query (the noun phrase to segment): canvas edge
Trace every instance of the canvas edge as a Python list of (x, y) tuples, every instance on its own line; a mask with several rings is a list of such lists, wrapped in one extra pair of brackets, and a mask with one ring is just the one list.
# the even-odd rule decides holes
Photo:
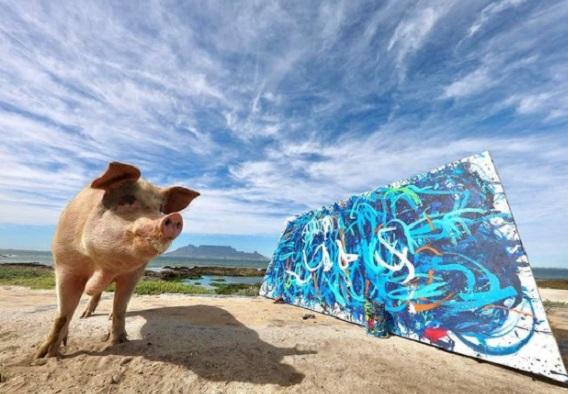
[[(526, 260), (527, 268), (531, 274), (529, 278), (524, 278), (525, 281), (530, 281), (542, 309), (542, 315), (544, 318), (544, 324), (552, 336), (555, 347), (560, 357), (560, 365), (563, 370), (554, 373), (559, 375), (545, 374), (544, 375), (556, 381), (559, 381), (568, 384), (568, 374), (563, 360), (561, 351), (553, 331), (545, 308), (544, 309), (543, 299), (532, 268), (527, 251), (520, 235), (520, 230), (517, 222), (513, 214), (506, 191), (501, 178), (494, 159), (489, 151), (485, 151), (482, 153), (487, 155), (490, 161), (494, 171), (501, 186), (501, 192), (503, 196), (503, 202), (511, 219), (512, 224), (515, 230), (513, 234), (515, 240), (519, 243), (522, 253)], [(526, 372), (533, 373), (531, 371)]]

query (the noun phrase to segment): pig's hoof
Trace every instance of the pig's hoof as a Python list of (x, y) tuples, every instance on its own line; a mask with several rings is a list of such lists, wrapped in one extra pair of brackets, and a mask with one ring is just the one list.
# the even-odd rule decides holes
[(50, 343), (44, 343), (40, 348), (35, 355), (34, 358), (36, 360), (44, 358), (54, 357), (59, 358), (62, 356), (58, 349), (58, 346), (54, 346), (54, 344)]
[(34, 359), (39, 359), (44, 358), (48, 355), (49, 349), (49, 345), (51, 344), (42, 344), (39, 349), (34, 356)]
[(114, 345), (115, 345), (128, 342), (127, 335), (126, 333), (123, 333), (119, 335), (115, 335), (111, 337), (111, 344)]
[(102, 341), (105, 342), (110, 342), (111, 345), (114, 345), (122, 343), (128, 342), (127, 335), (126, 333), (117, 334), (113, 334), (109, 332), (103, 336)]
[(93, 313), (94, 312), (89, 309), (91, 308), (86, 308), (83, 312), (80, 317), (82, 319), (87, 318), (91, 316), (92, 316)]

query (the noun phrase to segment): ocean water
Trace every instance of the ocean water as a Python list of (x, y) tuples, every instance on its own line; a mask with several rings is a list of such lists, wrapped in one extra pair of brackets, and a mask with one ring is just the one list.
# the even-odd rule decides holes
[(41, 251), (16, 250), (8, 249), (0, 249), (0, 263), (12, 263), (31, 262), (35, 262), (47, 265), (52, 265), (53, 263), (51, 252)]
[[(264, 262), (249, 261), (188, 259), (179, 257), (158, 257), (150, 262), (148, 268), (158, 270), (165, 266), (213, 266), (236, 267), (266, 268), (268, 263)], [(32, 251), (5, 249), (0, 249), (0, 264), (4, 263), (21, 262), (37, 262), (42, 264), (51, 265), (54, 263), (50, 252), (44, 251)], [(536, 279), (568, 279), (568, 268), (549, 268), (533, 267), (532, 269)], [(234, 282), (232, 276), (227, 283), (245, 283), (243, 282)]]
[[(232, 260), (219, 260), (191, 259), (180, 257), (166, 257), (162, 256), (152, 260), (147, 267), (150, 269), (159, 269), (165, 266), (185, 266), (189, 267), (196, 266), (240, 267), (253, 268), (266, 268), (268, 264), (267, 262)], [(53, 265), (53, 259), (50, 251), (33, 251), (4, 249), (0, 249), (0, 263), (36, 262), (47, 265)]]

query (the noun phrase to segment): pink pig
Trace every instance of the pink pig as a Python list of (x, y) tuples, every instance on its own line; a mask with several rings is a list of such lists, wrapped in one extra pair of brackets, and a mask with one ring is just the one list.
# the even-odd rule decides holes
[(181, 187), (159, 188), (141, 178), (139, 169), (131, 165), (112, 162), (104, 173), (76, 196), (64, 210), (60, 218), (52, 245), (59, 307), (57, 316), (47, 339), (36, 354), (36, 358), (58, 355), (61, 342), (66, 344), (69, 324), (83, 292), (93, 296), (82, 317), (89, 316), (97, 306), (102, 291), (112, 282), (116, 283), (112, 315), (111, 344), (126, 342), (125, 315), (130, 297), (148, 262), (166, 250), (170, 244), (181, 232), (183, 224), (182, 216), (177, 212), (185, 208), (200, 193)]

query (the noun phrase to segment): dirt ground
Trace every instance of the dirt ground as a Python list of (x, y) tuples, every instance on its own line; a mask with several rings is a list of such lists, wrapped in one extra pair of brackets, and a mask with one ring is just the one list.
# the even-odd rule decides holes
[[(74, 319), (71, 326), (69, 343), (61, 359), (50, 359), (37, 365), (31, 365), (31, 356), (47, 334), (56, 310), (56, 299), (53, 291), (35, 291), (19, 287), (3, 286), (0, 292), (0, 393), (55, 392), (67, 393), (224, 392), (377, 392), (394, 393), (421, 392), (537, 393), (568, 392), (566, 388), (502, 367), (442, 351), (435, 348), (397, 337), (384, 340), (368, 337), (361, 327), (318, 314), (314, 318), (302, 319), (309, 311), (258, 297), (203, 297), (182, 295), (134, 296), (131, 302), (126, 322), (130, 342), (109, 348), (102, 339), (107, 330), (112, 294), (105, 294), (97, 313), (88, 319)], [(568, 348), (568, 308), (554, 308), (549, 311), (549, 318), (560, 341), (566, 363)], [(568, 290), (542, 290), (542, 297), (568, 303)]]

